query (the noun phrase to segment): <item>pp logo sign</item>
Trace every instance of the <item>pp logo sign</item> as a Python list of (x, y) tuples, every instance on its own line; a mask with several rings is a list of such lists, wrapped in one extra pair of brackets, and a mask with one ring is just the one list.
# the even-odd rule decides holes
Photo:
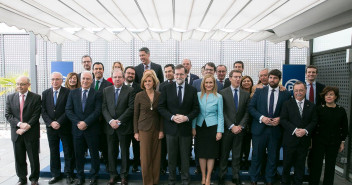
[(300, 80), (296, 79), (290, 79), (292, 80), (288, 80), (285, 85), (284, 85), (287, 90), (289, 91), (293, 91), (294, 83)]

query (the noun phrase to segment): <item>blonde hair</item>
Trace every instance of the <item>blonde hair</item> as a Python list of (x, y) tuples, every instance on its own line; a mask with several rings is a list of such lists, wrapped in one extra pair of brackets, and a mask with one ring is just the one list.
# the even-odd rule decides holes
[(124, 71), (124, 69), (123, 65), (120, 61), (116, 61), (114, 62), (113, 63), (111, 72), (112, 71), (113, 72), (115, 68), (114, 69), (115, 64), (119, 64), (121, 66), (121, 70)]
[(205, 82), (207, 78), (211, 78), (212, 79), (214, 84), (214, 88), (213, 88), (212, 92), (216, 97), (217, 95), (217, 84), (214, 76), (209, 74), (205, 75), (201, 83), (201, 99), (206, 92), (205, 86)]
[(147, 72), (146, 73), (147, 69), (143, 75), (142, 79), (141, 80), (141, 88), (145, 90), (144, 81), (145, 83), (146, 78), (151, 77), (152, 79), (154, 84), (153, 85), (153, 89), (156, 90), (156, 88), (159, 83), (159, 81), (157, 77), (156, 76), (155, 72), (152, 70), (148, 70), (152, 72), (151, 73)]

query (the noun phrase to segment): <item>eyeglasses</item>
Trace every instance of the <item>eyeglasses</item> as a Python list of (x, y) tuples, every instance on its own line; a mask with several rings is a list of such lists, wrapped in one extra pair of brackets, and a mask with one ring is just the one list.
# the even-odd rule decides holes
[(29, 83), (16, 83), (16, 86), (24, 86), (28, 84)]
[(60, 81), (62, 79), (60, 78), (52, 78), (51, 81)]

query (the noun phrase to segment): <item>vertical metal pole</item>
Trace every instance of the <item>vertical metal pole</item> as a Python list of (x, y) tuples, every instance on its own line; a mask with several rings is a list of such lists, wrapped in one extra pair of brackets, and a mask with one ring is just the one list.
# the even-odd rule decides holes
[(267, 42), (268, 41), (264, 40), (264, 68), (268, 67), (267, 66), (267, 60), (266, 62), (267, 58)]
[[(0, 34), (1, 40), (0, 44), (2, 45), (0, 46), (2, 57), (2, 61), (0, 61), (2, 64), (1, 73), (3, 77), (6, 77), (5, 64), (5, 54), (4, 39), (4, 34)], [(3, 114), (1, 116), (4, 118), (5, 122), (5, 129), (9, 128), (8, 127), (8, 123), (5, 118), (5, 111), (3, 111)], [(4, 105), (3, 105), (5, 108), (5, 103), (6, 99), (4, 94), (1, 98), (3, 99)]]
[(56, 60), (58, 61), (62, 61), (62, 44), (57, 44), (56, 47)]
[(312, 39), (310, 40), (309, 41), (309, 51), (307, 61), (307, 66), (310, 65), (314, 64), (313, 63), (313, 39)]
[(175, 65), (180, 64), (181, 64), (180, 53), (180, 43), (179, 42), (181, 41), (174, 41), (176, 42), (175, 46), (176, 54), (176, 60)]
[(37, 50), (36, 45), (36, 37), (33, 32), (31, 32), (29, 33), (30, 39), (30, 71), (31, 87), (31, 91), (35, 93), (39, 93), (37, 91), (37, 73), (36, 58), (36, 54)]
[(285, 42), (285, 64), (290, 64), (290, 53), (289, 42), (291, 41), (287, 40)]

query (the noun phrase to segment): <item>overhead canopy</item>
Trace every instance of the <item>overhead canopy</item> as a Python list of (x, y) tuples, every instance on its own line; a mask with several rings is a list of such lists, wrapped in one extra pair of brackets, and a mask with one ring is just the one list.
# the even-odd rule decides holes
[(258, 41), (267, 40), (277, 43), (289, 39), (308, 39), (352, 26), (352, 0), (0, 0), (0, 21), (10, 26), (15, 26), (20, 29), (33, 32), (52, 42), (61, 43), (67, 40), (76, 40), (83, 39), (92, 42), (100, 38), (110, 41), (117, 39), (127, 42), (134, 38), (144, 41), (152, 39), (162, 41), (172, 39), (181, 41), (189, 39), (202, 40), (211, 39), (219, 41), (229, 39), (237, 41), (246, 40)]

